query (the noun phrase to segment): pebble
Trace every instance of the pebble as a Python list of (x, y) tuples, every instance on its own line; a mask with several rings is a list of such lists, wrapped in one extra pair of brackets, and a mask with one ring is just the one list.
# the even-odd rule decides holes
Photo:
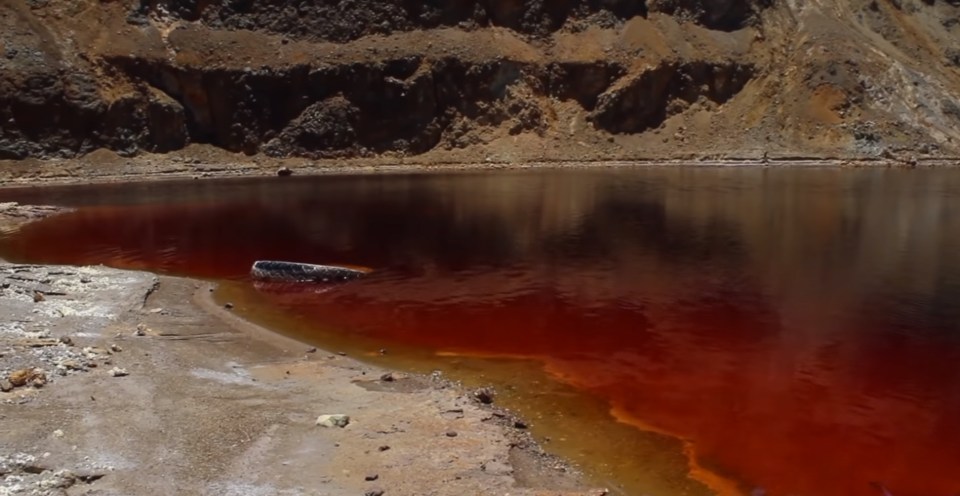
[(308, 349), (305, 351), (308, 353), (315, 353), (317, 352), (317, 348), (316, 347), (312, 347)]
[(110, 350), (114, 352), (121, 352), (123, 351), (121, 347), (115, 343), (110, 345)]
[(378, 451), (382, 452), (390, 449), (390, 446), (386, 445), (383, 445), (378, 448)]
[(277, 171), (277, 176), (282, 177), (287, 177), (292, 175), (293, 171), (287, 167), (285, 166), (281, 166)]
[(76, 360), (72, 359), (61, 360), (56, 366), (65, 370), (76, 371), (80, 371), (85, 369), (84, 365)]
[(365, 476), (365, 481), (375, 481), (379, 478), (378, 474), (370, 474)]
[(350, 421), (350, 417), (348, 415), (340, 414), (328, 414), (326, 415), (322, 415), (318, 417), (315, 424), (318, 426), (327, 427), (338, 427), (342, 428), (348, 425)]
[(232, 309), (234, 308), (234, 304), (232, 302), (228, 302), (224, 304), (224, 308), (228, 309)]
[(446, 432), (446, 434), (447, 437), (457, 437), (458, 435), (458, 433), (454, 431), (450, 431)]
[(137, 325), (137, 327), (135, 333), (136, 336), (144, 336), (146, 333), (148, 329), (146, 325), (142, 323), (141, 323)]
[(113, 367), (109, 372), (111, 376), (116, 377), (123, 377), (129, 375), (129, 374), (126, 369), (121, 368), (117, 367)]
[(396, 379), (392, 373), (386, 373), (380, 376), (380, 380), (386, 382), (392, 382)]
[(12, 387), (20, 387), (28, 385), (32, 385), (35, 387), (41, 387), (46, 384), (47, 380), (45, 373), (42, 369), (36, 368), (30, 368), (17, 370), (9, 374), (8, 381)]
[(88, 359), (95, 359), (100, 358), (106, 355), (110, 355), (112, 353), (105, 349), (98, 347), (86, 347), (81, 350)]
[(373, 489), (365, 492), (365, 496), (383, 496), (384, 492), (382, 489)]
[(15, 370), (11, 372), (8, 381), (15, 387), (19, 387), (25, 385), (27, 382), (27, 377), (29, 377), (31, 369), (21, 369), (19, 370)]
[(492, 388), (484, 387), (485, 388), (480, 388), (474, 391), (473, 395), (476, 400), (483, 404), (490, 404), (494, 402), (495, 392)]

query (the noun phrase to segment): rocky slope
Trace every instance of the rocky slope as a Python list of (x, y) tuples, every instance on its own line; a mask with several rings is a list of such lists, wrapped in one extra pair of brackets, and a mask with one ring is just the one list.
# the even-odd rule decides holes
[(791, 156), (828, 157), (954, 156), (960, 148), (960, 2), (953, 0), (470, 0), (210, 1), (184, 0), (4, 0), (0, 6), (0, 159), (75, 157), (103, 147), (124, 155), (170, 152), (195, 144), (252, 155), (313, 157), (446, 157), (496, 157), (501, 160)]

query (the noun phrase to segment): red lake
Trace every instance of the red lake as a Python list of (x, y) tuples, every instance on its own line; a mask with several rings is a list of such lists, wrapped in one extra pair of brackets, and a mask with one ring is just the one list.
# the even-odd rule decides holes
[[(960, 170), (628, 168), (474, 173), (305, 177), (0, 190), (0, 201), (74, 206), (76, 210), (0, 235), (0, 256), (15, 262), (106, 265), (221, 281), (220, 297), (250, 319), (328, 349), (347, 349), (364, 359), (407, 370), (440, 370), (470, 384), (495, 384), (504, 404), (526, 416), (547, 449), (576, 461), (595, 482), (629, 495), (883, 496), (958, 496), (960, 485)], [(247, 275), (254, 260), (277, 260), (370, 267), (368, 277), (338, 286), (255, 284)]]

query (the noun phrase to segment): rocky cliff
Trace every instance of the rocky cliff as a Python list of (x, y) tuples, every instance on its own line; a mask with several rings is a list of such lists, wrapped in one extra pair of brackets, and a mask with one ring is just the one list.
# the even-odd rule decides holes
[(253, 155), (312, 157), (394, 157), (476, 151), (478, 157), (505, 150), (517, 159), (619, 159), (686, 156), (737, 157), (779, 156), (868, 157), (896, 154), (952, 156), (960, 149), (960, 4), (955, 0), (340, 0), (3, 0), (0, 10), (0, 159), (74, 157), (103, 147), (124, 155), (179, 150), (192, 143)]

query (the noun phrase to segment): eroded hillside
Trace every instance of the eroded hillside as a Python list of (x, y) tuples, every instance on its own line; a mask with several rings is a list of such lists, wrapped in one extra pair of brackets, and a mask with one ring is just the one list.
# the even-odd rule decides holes
[(516, 160), (795, 156), (829, 157), (954, 156), (960, 147), (960, 2), (939, 0), (557, 0), (459, 0), (446, 2), (401, 0), (277, 1), (119, 0), (4, 0), (0, 12), (0, 158), (73, 157), (104, 147), (125, 155), (179, 150), (193, 143), (251, 155), (312, 157), (468, 157)]

